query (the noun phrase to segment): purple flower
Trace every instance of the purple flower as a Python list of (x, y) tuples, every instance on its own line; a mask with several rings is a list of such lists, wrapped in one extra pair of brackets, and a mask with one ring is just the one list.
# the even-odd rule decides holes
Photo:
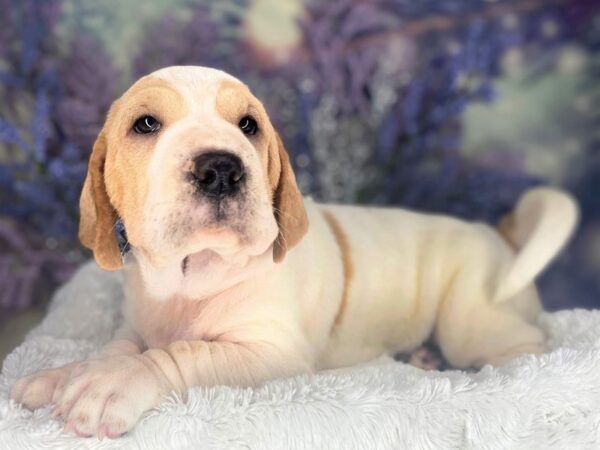
[[(507, 166), (499, 152), (489, 161), (463, 158), (462, 149), (462, 111), (473, 102), (493, 102), (497, 95), (493, 86), (506, 50), (517, 46), (529, 60), (543, 61), (550, 50), (565, 42), (577, 42), (591, 53), (599, 49), (598, 4), (587, 0), (564, 2), (489, 2), (485, 0), (335, 0), (310, 2), (300, 24), (303, 38), (288, 64), (267, 68), (253, 57), (252, 42), (245, 39), (244, 19), (234, 9), (216, 8), (213, 2), (191, 5), (191, 17), (184, 21), (167, 14), (148, 26), (133, 56), (132, 73), (136, 78), (164, 66), (188, 63), (222, 68), (245, 80), (265, 103), (296, 166), (297, 178), (304, 191), (322, 199), (401, 205), (493, 222), (512, 205), (521, 191), (543, 181), (530, 176), (515, 162)], [(120, 75), (100, 43), (80, 29), (69, 40), (66, 51), (58, 51), (56, 25), (61, 13), (61, 0), (0, 0), (0, 144), (8, 156), (0, 161), (0, 216), (11, 219), (0, 223), (0, 283), (8, 287), (0, 294), (0, 304), (23, 305), (32, 302), (39, 283), (56, 283), (74, 266), (72, 255), (80, 255), (77, 242), (78, 199), (87, 159), (116, 90)], [(572, 290), (586, 299), (600, 295), (600, 286), (584, 267), (574, 275), (566, 262), (553, 273), (562, 287), (572, 278), (580, 288)], [(586, 209), (582, 227), (590, 231), (599, 222), (597, 196), (587, 174), (571, 188), (582, 198)], [(586, 244), (579, 242), (568, 256), (581, 259)], [(585, 169), (598, 178), (592, 163)], [(590, 162), (596, 143), (590, 143)], [(236, 2), (241, 11), (246, 0)]]

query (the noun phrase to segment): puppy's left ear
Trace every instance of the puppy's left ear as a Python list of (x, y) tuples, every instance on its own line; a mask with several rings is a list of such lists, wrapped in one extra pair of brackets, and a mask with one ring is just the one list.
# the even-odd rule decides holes
[(288, 251), (296, 245), (301, 240), (308, 230), (308, 220), (301, 193), (296, 182), (295, 176), (287, 152), (279, 135), (275, 132), (275, 141), (270, 153), (268, 172), (270, 183), (273, 188), (273, 203), (274, 213), (279, 229), (279, 233), (275, 241), (273, 251), (273, 260), (277, 263), (281, 262)]
[(109, 270), (116, 270), (122, 267), (123, 263), (114, 230), (117, 219), (117, 214), (110, 201), (106, 188), (104, 174), (107, 149), (107, 144), (104, 132), (101, 132), (96, 141), (89, 161), (87, 175), (83, 187), (80, 199), (80, 213), (79, 238), (83, 245), (93, 251), (95, 260), (102, 269)]

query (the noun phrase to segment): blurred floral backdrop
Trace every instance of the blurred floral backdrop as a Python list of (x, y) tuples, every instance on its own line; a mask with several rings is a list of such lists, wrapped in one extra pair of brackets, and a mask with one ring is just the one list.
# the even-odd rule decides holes
[(562, 186), (577, 195), (584, 213), (577, 238), (541, 281), (546, 308), (600, 307), (600, 53), (600, 6), (593, 0), (247, 0), (162, 1), (0, 0), (0, 307), (5, 312), (46, 301), (54, 287), (65, 280), (82, 261), (90, 257), (77, 243), (78, 198), (89, 153), (110, 102), (138, 77), (165, 65), (192, 64), (220, 67), (246, 81), (265, 102), (289, 149), (304, 193), (329, 201), (392, 205), (445, 213), (495, 223), (525, 188), (542, 183)]

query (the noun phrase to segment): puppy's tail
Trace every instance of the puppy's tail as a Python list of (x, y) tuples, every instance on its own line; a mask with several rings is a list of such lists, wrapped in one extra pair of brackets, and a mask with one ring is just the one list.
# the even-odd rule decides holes
[(494, 299), (498, 302), (512, 298), (533, 281), (546, 267), (565, 245), (571, 236), (578, 221), (579, 211), (575, 198), (563, 191), (546, 187), (530, 189), (520, 198), (515, 209), (507, 216), (503, 218), (499, 225), (500, 234), (510, 243), (517, 252), (505, 275), (497, 287)]

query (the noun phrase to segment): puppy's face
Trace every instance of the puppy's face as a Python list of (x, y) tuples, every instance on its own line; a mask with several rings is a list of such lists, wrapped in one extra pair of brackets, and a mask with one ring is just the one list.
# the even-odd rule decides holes
[(271, 252), (276, 263), (282, 259), (286, 251), (306, 233), (307, 222), (301, 199), (286, 152), (262, 105), (240, 81), (220, 71), (200, 67), (182, 66), (163, 69), (139, 80), (112, 106), (105, 124), (94, 147), (81, 200), (80, 238), (85, 245), (92, 249), (99, 264), (106, 269), (118, 269), (122, 264), (113, 228), (119, 217), (123, 220), (130, 245), (154, 268), (181, 265), (183, 272), (190, 259), (199, 258), (206, 261), (212, 258), (234, 262)]

